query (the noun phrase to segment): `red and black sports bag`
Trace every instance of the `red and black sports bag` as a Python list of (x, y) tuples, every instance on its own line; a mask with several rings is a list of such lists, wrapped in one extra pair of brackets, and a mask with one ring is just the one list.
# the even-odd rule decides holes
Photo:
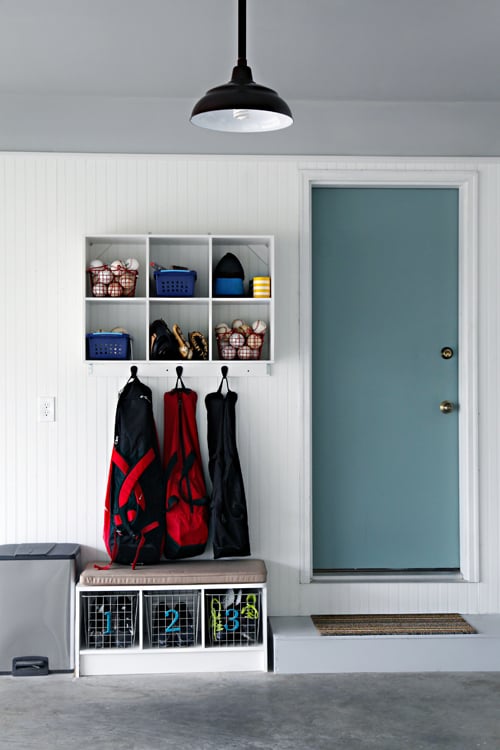
[(132, 376), (120, 393), (116, 411), (114, 441), (109, 472), (104, 517), (104, 541), (112, 562), (131, 564), (133, 568), (139, 563), (154, 564), (159, 562), (162, 554), (164, 539), (164, 489), (162, 464), (152, 406), (152, 390), (138, 379), (135, 365), (131, 370)]
[(192, 557), (203, 553), (208, 539), (209, 527), (209, 501), (204, 478), (196, 420), (197, 393), (185, 387), (180, 376), (183, 368), (177, 368), (178, 377), (176, 387), (172, 390), (164, 394), (164, 458), (166, 493), (165, 503), (166, 519), (165, 557), (171, 559)]

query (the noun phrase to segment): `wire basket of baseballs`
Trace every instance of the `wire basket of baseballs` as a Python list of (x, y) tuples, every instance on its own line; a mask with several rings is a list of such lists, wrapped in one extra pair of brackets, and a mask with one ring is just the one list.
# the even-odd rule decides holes
[(267, 325), (263, 320), (256, 320), (250, 325), (244, 321), (239, 319), (234, 319), (230, 325), (226, 323), (220, 323), (215, 326), (215, 332), (217, 343), (219, 358), (223, 360), (259, 360), (261, 356)]
[(91, 261), (87, 270), (89, 275), (91, 293), (93, 297), (134, 297), (135, 293), (139, 264), (138, 260), (134, 258), (130, 258), (126, 260), (118, 259), (109, 264), (105, 264), (99, 259)]

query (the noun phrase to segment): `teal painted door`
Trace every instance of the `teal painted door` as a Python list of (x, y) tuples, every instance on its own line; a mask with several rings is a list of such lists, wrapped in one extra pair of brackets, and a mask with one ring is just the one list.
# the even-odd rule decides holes
[[(312, 195), (312, 416), (313, 566), (316, 572), (332, 570), (431, 570), (459, 568), (458, 410), (445, 414), (439, 409), (442, 401), (458, 402), (458, 189), (407, 188), (358, 188), (316, 187)], [(441, 353), (443, 347), (452, 347), (455, 356), (446, 360)]]

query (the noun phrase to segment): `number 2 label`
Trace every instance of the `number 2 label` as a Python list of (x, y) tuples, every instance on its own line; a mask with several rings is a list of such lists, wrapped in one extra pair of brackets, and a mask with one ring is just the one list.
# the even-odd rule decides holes
[(174, 609), (170, 609), (165, 612), (165, 617), (167, 620), (169, 616), (172, 616), (172, 620), (169, 624), (165, 629), (166, 633), (178, 632), (181, 630), (180, 626), (175, 627), (175, 623), (179, 620), (179, 612)]

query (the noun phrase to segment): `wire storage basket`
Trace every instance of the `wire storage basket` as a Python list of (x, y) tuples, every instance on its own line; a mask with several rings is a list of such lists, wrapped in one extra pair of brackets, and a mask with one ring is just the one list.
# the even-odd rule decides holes
[(87, 649), (124, 648), (130, 648), (138, 645), (138, 639), (137, 623), (138, 617), (138, 594), (133, 592), (113, 593), (82, 593), (82, 617), (83, 641)]
[(92, 296), (101, 298), (105, 297), (109, 298), (124, 297), (134, 297), (137, 283), (138, 271), (129, 269), (123, 266), (112, 268), (104, 263), (103, 265), (87, 269), (89, 277), (90, 290)]
[(194, 295), (195, 284), (197, 277), (197, 272), (192, 270), (172, 269), (165, 269), (154, 272), (157, 296), (162, 297), (190, 297)]
[(170, 591), (144, 592), (145, 626), (144, 645), (151, 648), (184, 648), (200, 645), (201, 641), (200, 616), (200, 606), (201, 598), (200, 591), (186, 590)]
[(246, 335), (236, 330), (232, 330), (221, 334), (216, 334), (219, 359), (230, 360), (234, 359), (247, 360), (260, 360), (264, 342), (265, 334), (252, 332)]
[(261, 602), (262, 593), (260, 589), (227, 589), (219, 591), (205, 591), (206, 620), (206, 635), (207, 645), (214, 647), (245, 647), (254, 646), (262, 643)]

